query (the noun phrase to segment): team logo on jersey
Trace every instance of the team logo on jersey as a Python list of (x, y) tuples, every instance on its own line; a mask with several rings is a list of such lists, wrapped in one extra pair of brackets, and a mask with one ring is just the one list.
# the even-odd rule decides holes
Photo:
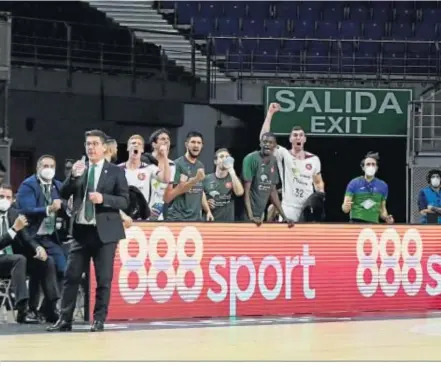
[(274, 173), (274, 167), (271, 167), (271, 173)]
[(146, 174), (144, 173), (139, 173), (137, 177), (138, 179), (138, 180), (142, 181), (146, 179)]
[(226, 181), (225, 186), (227, 189), (231, 189), (232, 187), (232, 182), (227, 182)]
[(310, 164), (306, 164), (306, 166), (305, 166), (307, 170), (311, 170), (312, 169), (312, 165)]
[(263, 182), (267, 182), (268, 180), (268, 179), (267, 175), (263, 174), (260, 176), (261, 181)]
[(220, 192), (216, 191), (210, 191), (209, 194), (211, 197), (215, 198), (215, 197), (220, 195)]

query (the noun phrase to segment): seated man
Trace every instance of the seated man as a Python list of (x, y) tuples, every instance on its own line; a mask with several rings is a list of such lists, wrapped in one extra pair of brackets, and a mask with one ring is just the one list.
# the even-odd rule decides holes
[(38, 245), (29, 235), (25, 227), (27, 224), (27, 219), (23, 216), (19, 215), (17, 210), (11, 207), (13, 195), (11, 186), (3, 184), (0, 189), (0, 278), (11, 278), (16, 300), (16, 307), (18, 311), (17, 322), (22, 323), (34, 323), (38, 321), (36, 314), (33, 314), (28, 311), (28, 291), (26, 283), (26, 271), (32, 277), (43, 279), (43, 289), (48, 299), (50, 299), (51, 309), (48, 310), (51, 320), (57, 318), (55, 307), (56, 302), (59, 297), (56, 284), (55, 273), (55, 266), (52, 258), (48, 258), (44, 248)]

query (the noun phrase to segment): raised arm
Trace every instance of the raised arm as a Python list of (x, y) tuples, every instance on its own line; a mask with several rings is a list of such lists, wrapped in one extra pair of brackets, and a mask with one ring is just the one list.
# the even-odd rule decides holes
[(259, 139), (261, 139), (263, 134), (269, 132), (271, 127), (271, 123), (273, 116), (276, 112), (280, 111), (280, 105), (277, 103), (271, 103), (268, 108), (267, 114), (263, 124), (260, 132)]

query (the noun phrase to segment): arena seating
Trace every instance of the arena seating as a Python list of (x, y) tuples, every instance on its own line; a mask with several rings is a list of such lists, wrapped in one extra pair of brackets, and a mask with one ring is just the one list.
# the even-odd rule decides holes
[(213, 39), (213, 53), (221, 59), (225, 59), (224, 68), (229, 71), (273, 73), (278, 72), (341, 73), (388, 74), (404, 74), (426, 76), (440, 75), (440, 53), (438, 43), (441, 38), (441, 8), (438, 1), (374, 1), (370, 2), (304, 1), (286, 1), (280, 2), (258, 1), (254, 2), (206, 1), (197, 2), (171, 1), (158, 2), (158, 8), (173, 11), (176, 25), (191, 25), (192, 33), (195, 38), (203, 39), (209, 37)]
[[(160, 50), (154, 45), (142, 42), (136, 41), (133, 52), (131, 34), (127, 28), (121, 27), (108, 20), (105, 15), (83, 2), (29, 2), (1, 1), (0, 6), (0, 11), (10, 12), (13, 16), (12, 27), (12, 51), (13, 65), (33, 65), (37, 61), (39, 67), (66, 67), (68, 50), (70, 50), (70, 62), (74, 71), (79, 69), (97, 71), (102, 69), (110, 73), (132, 72), (133, 68), (132, 58), (134, 54), (135, 68), (139, 74), (146, 73), (150, 70), (160, 70), (161, 65)], [(67, 33), (70, 26), (70, 35)]]

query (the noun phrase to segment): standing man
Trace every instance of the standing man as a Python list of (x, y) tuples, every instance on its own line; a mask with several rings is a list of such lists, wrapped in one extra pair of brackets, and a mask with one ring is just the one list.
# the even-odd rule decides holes
[(268, 132), (262, 135), (260, 146), (260, 151), (256, 151), (249, 154), (244, 158), (243, 165), (243, 178), (245, 182), (245, 220), (254, 222), (258, 227), (262, 224), (264, 217), (265, 210), (270, 198), (272, 202), (284, 221), (288, 222), (290, 228), (293, 221), (286, 217), (281, 205), (276, 187), (279, 180), (277, 169), (277, 162), (272, 153), (277, 145), (275, 136), (272, 133)]
[(388, 195), (388, 185), (382, 180), (375, 177), (378, 170), (379, 157), (378, 153), (369, 152), (361, 162), (361, 166), (364, 172), (364, 175), (351, 180), (347, 186), (342, 209), (344, 213), (350, 213), (350, 218), (351, 222), (369, 223), (379, 223), (380, 218), (390, 225), (394, 222), (393, 216), (388, 214), (386, 203)]
[(426, 178), (428, 183), (428, 186), (422, 189), (419, 193), (418, 202), (418, 206), (420, 211), (421, 217), (421, 223), (428, 223), (441, 224), (441, 194), (440, 190), (441, 182), (441, 170), (437, 169), (434, 169), (429, 171)]
[[(274, 155), (276, 158), (282, 185), (282, 207), (288, 218), (296, 222), (301, 221), (302, 217), (302, 212), (305, 202), (314, 191), (324, 192), (324, 184), (321, 173), (321, 163), (319, 158), (315, 155), (304, 150), (304, 146), (306, 142), (306, 137), (303, 128), (295, 125), (292, 129), (290, 137), (291, 148), (290, 150), (278, 145), (274, 151)], [(271, 103), (268, 109), (266, 118), (263, 124), (261, 131), (260, 136), (270, 131), (272, 118), (274, 114), (281, 110), (279, 103)]]
[(128, 143), (129, 158), (127, 162), (120, 164), (119, 167), (123, 168), (128, 184), (137, 188), (142, 192), (147, 203), (149, 203), (150, 197), (150, 189), (152, 177), (157, 177), (159, 181), (167, 183), (171, 180), (168, 159), (168, 146), (164, 145), (158, 146), (158, 166), (151, 164), (147, 164), (141, 161), (141, 157), (144, 151), (144, 147), (145, 143), (143, 137), (139, 135), (134, 135), (129, 138)]
[[(173, 187), (169, 186), (166, 190), (164, 197), (164, 201), (170, 204), (167, 216), (167, 220), (172, 221), (201, 221), (202, 217), (202, 201), (205, 196), (202, 181), (205, 179), (204, 166), (198, 159), (203, 147), (203, 138), (202, 134), (196, 131), (192, 131), (187, 134), (185, 145), (186, 149), (185, 155), (175, 160), (175, 168), (176, 168)], [(207, 219), (212, 219), (211, 211), (205, 197), (205, 205), (204, 210), (207, 214)]]
[(97, 286), (94, 313), (94, 320), (91, 328), (93, 332), (104, 330), (104, 324), (108, 311), (115, 253), (118, 241), (126, 237), (119, 212), (127, 208), (129, 201), (129, 189), (123, 170), (105, 160), (106, 147), (106, 136), (101, 130), (93, 130), (85, 133), (85, 146), (89, 161), (86, 166), (84, 159), (73, 164), (71, 176), (63, 184), (61, 188), (62, 197), (67, 199), (73, 194), (73, 208), (72, 212), (73, 228), (72, 234), (75, 240), (71, 245), (61, 300), (61, 315), (59, 321), (46, 330), (51, 331), (70, 331), (72, 327), (72, 321), (78, 290), (82, 275), (86, 270), (92, 257), (94, 263)]
[[(149, 220), (164, 220), (165, 207), (164, 206), (164, 194), (167, 187), (170, 183), (173, 183), (173, 179), (175, 175), (175, 163), (171, 160), (167, 158), (169, 172), (163, 176), (169, 177), (168, 182), (164, 182), (159, 179), (157, 175), (152, 175), (151, 177), (149, 205), (151, 213)], [(163, 128), (154, 132), (150, 137), (149, 141), (152, 148), (152, 157), (156, 159), (158, 163), (161, 158), (160, 150), (161, 146), (165, 146), (167, 151), (169, 152), (171, 143), (169, 130)], [(166, 167), (166, 162), (164, 162), (164, 170)]]
[(227, 222), (235, 222), (235, 210), (234, 199), (232, 199), (233, 192), (236, 197), (242, 196), (244, 192), (243, 186), (234, 169), (234, 160), (227, 149), (221, 148), (216, 151), (214, 159), (214, 163), (216, 167), (215, 173), (210, 174), (204, 178), (203, 185), (205, 194), (208, 198), (208, 203), (214, 218), (214, 221)]

